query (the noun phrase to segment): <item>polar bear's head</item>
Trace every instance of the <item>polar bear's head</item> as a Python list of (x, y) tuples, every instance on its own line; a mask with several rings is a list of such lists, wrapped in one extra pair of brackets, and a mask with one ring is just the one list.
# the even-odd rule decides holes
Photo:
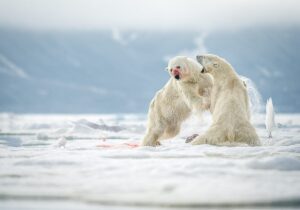
[(213, 76), (220, 75), (225, 73), (226, 74), (233, 72), (233, 69), (231, 65), (224, 59), (216, 55), (210, 54), (206, 54), (204, 55), (199, 55), (196, 57), (198, 62), (203, 66), (203, 70), (200, 72), (205, 73), (209, 73)]
[(200, 73), (203, 68), (201, 65), (192, 59), (185, 56), (176, 56), (169, 61), (167, 69), (170, 75), (176, 79), (177, 80), (184, 81), (188, 80), (192, 77), (193, 77), (195, 73)]

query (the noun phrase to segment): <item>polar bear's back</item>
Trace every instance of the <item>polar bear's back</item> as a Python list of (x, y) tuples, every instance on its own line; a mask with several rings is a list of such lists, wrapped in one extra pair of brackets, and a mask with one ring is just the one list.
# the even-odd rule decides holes
[(235, 142), (246, 143), (250, 145), (259, 145), (259, 139), (253, 126), (251, 125), (250, 120), (249, 99), (247, 90), (242, 81), (237, 77), (230, 81), (224, 86), (218, 89), (218, 94), (215, 105), (213, 113), (213, 117), (214, 125), (220, 128), (224, 131), (224, 136), (228, 141)]
[(239, 119), (244, 118), (248, 121), (249, 115), (249, 101), (248, 94), (246, 89), (243, 85), (241, 81), (238, 81), (239, 79), (237, 81), (233, 82), (232, 86), (224, 88), (225, 87), (219, 88), (218, 89), (217, 98), (214, 106), (213, 115), (215, 120), (219, 120), (217, 119), (222, 116), (223, 117), (228, 115), (228, 120), (229, 119), (233, 118), (234, 119), (232, 123), (236, 122), (237, 120), (237, 115)]

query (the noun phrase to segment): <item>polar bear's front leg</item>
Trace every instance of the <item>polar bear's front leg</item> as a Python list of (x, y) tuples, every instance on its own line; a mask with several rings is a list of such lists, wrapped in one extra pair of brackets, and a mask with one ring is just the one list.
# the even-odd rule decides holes
[(211, 105), (211, 100), (210, 96), (211, 92), (211, 88), (205, 88), (203, 92), (202, 102), (202, 106), (204, 110), (206, 110), (210, 109)]
[(184, 88), (182, 91), (185, 99), (185, 101), (190, 108), (194, 110), (201, 111), (206, 110), (209, 106), (207, 100), (203, 100), (206, 98), (200, 95), (194, 90)]

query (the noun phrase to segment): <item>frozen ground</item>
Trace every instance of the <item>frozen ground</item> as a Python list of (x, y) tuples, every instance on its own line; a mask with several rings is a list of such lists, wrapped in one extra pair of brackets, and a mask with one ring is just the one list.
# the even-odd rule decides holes
[[(232, 209), (251, 209), (256, 208), (271, 209), (278, 206), (282, 209), (296, 209), (300, 207), (300, 114), (277, 114), (276, 119), (278, 126), (273, 139), (267, 139), (264, 127), (264, 115), (256, 115), (253, 120), (263, 144), (259, 147), (221, 147), (205, 145), (199, 146), (192, 146), (184, 143), (185, 137), (198, 131), (204, 132), (211, 120), (207, 114), (201, 122), (191, 119), (184, 124), (181, 134), (176, 138), (169, 141), (164, 141), (162, 146), (156, 148), (144, 147), (130, 148), (122, 143), (138, 143), (142, 137), (145, 129), (145, 115), (26, 115), (0, 114), (0, 209), (101, 209), (105, 210), (114, 209), (140, 209), (186, 209), (198, 207), (216, 209), (221, 209), (225, 207)], [(107, 148), (106, 145), (115, 145)]]

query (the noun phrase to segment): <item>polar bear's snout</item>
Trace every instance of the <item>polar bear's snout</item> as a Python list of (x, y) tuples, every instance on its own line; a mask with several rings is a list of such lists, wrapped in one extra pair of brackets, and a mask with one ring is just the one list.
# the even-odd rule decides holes
[(201, 73), (207, 73), (207, 69), (205, 68), (204, 63), (205, 56), (201, 55), (197, 55), (196, 58), (199, 64), (200, 63), (203, 67), (201, 71)]
[(197, 55), (196, 58), (198, 62), (202, 65), (205, 65), (203, 64), (204, 58), (204, 56), (202, 55)]
[(181, 77), (180, 66), (177, 66), (171, 69), (171, 74), (173, 75), (175, 79), (179, 80)]

